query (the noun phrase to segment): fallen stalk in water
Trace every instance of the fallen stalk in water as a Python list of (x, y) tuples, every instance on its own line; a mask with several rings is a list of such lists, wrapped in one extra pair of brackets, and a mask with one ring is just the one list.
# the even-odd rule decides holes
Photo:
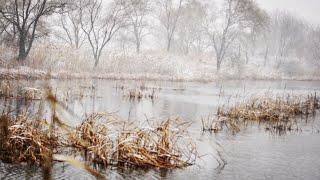
[(62, 143), (64, 137), (60, 137), (62, 133), (57, 133), (59, 127), (55, 128), (55, 134), (49, 134), (48, 128), (40, 124), (44, 120), (28, 119), (26, 115), (11, 119), (5, 114), (0, 117), (1, 126), (0, 137), (1, 143), (0, 150), (1, 152), (0, 159), (6, 162), (13, 163), (20, 163), (25, 162), (30, 163), (43, 164), (46, 160), (51, 159), (53, 154), (58, 153), (58, 147), (62, 148), (71, 146), (80, 152), (85, 152), (86, 158), (93, 163), (102, 164), (106, 166), (137, 167), (151, 167), (168, 169), (181, 168), (194, 164), (196, 156), (196, 149), (192, 142), (187, 139), (188, 143), (186, 149), (180, 148), (187, 142), (181, 143), (180, 140), (186, 140), (184, 129), (178, 129), (185, 127), (176, 123), (176, 119), (162, 122), (159, 126), (147, 128), (141, 128), (132, 125), (126, 129), (119, 129), (117, 137), (114, 135), (115, 131), (109, 131), (108, 124), (104, 124), (97, 122), (104, 116), (97, 114), (91, 114), (76, 130), (69, 133), (68, 143)]
[[(75, 151), (84, 154), (84, 158), (88, 162), (110, 166), (136, 168), (160, 168), (167, 169), (182, 168), (188, 166), (193, 165), (197, 156), (196, 148), (186, 132), (187, 124), (179, 119), (170, 119), (162, 122), (158, 125), (142, 128), (138, 125), (130, 124), (121, 125), (123, 121), (113, 115), (107, 114), (93, 114), (87, 117), (79, 126), (74, 129), (64, 124), (59, 120), (58, 115), (55, 110), (59, 104), (52, 94), (47, 98), (51, 105), (53, 114), (49, 120), (42, 119), (26, 114), (11, 115), (4, 112), (0, 118), (0, 152), (0, 160), (10, 163), (24, 163), (37, 164), (42, 166), (53, 163), (55, 154), (59, 154), (63, 156), (64, 148), (74, 147)], [(68, 162), (75, 163), (68, 158)]]

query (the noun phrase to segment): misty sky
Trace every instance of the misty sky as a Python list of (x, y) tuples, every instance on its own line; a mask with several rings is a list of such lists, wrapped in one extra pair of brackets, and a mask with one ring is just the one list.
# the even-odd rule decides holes
[(262, 8), (267, 10), (268, 11), (279, 10), (283, 10), (288, 11), (293, 13), (299, 17), (301, 17), (306, 20), (316, 25), (320, 25), (320, 0), (256, 0), (256, 1)]

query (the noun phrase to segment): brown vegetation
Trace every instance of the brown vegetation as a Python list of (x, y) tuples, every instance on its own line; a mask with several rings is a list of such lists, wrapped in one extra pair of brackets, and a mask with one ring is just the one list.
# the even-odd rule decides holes
[[(107, 165), (125, 167), (151, 167), (168, 169), (185, 167), (193, 164), (196, 157), (196, 151), (194, 146), (191, 141), (187, 144), (187, 149), (183, 149), (180, 141), (186, 138), (178, 138), (185, 133), (185, 123), (178, 123), (178, 119), (165, 121), (153, 128), (146, 129), (140, 128), (133, 124), (129, 125), (125, 125), (118, 131), (118, 136), (114, 138), (114, 133), (110, 127), (114, 127), (113, 123), (115, 122), (119, 125), (119, 121), (114, 121), (114, 119), (101, 119), (106, 117), (100, 114), (93, 114), (86, 119), (81, 125), (77, 127), (76, 132), (70, 139), (73, 146), (86, 152), (87, 157), (91, 162)], [(172, 130), (173, 127), (178, 128), (177, 132)]]
[(210, 116), (206, 117), (202, 117), (201, 119), (202, 127), (202, 131), (204, 132), (208, 131), (209, 132), (213, 132), (215, 133), (221, 130), (221, 127), (220, 129), (219, 124), (214, 117)]
[[(91, 163), (101, 164), (105, 166), (128, 167), (135, 168), (139, 167), (148, 168), (162, 168), (166, 169), (181, 168), (194, 164), (196, 157), (196, 149), (189, 137), (186, 130), (188, 124), (178, 119), (170, 119), (163, 122), (159, 125), (146, 128), (142, 128), (137, 125), (124, 123), (121, 119), (112, 114), (101, 114), (95, 113), (90, 115), (75, 129), (65, 124), (58, 118), (59, 114), (55, 111), (59, 106), (65, 108), (50, 91), (47, 91), (47, 96), (43, 100), (49, 103), (52, 114), (49, 119), (42, 119), (40, 113), (41, 109), (32, 110), (38, 114), (32, 115), (25, 110), (21, 110), (19, 114), (13, 114), (9, 108), (4, 108), (0, 120), (0, 160), (12, 163), (24, 163), (37, 164), (43, 167), (55, 160), (69, 162), (73, 165), (76, 161), (71, 160), (60, 153), (68, 151), (69, 147), (84, 155), (84, 159)], [(88, 166), (81, 164), (78, 167), (86, 167), (88, 170)]]
[[(5, 80), (1, 80), (3, 81), (0, 81), (0, 98), (4, 98), (8, 99), (9, 98), (18, 99), (35, 100), (39, 100), (43, 98), (43, 93), (40, 89), (34, 88), (29, 87), (19, 88), (13, 83), (9, 81)], [(16, 84), (19, 84), (19, 82), (17, 83), (16, 81)]]
[(15, 117), (11, 117), (6, 114), (2, 114), (0, 118), (0, 127), (1, 125), (0, 133), (1, 137), (0, 138), (0, 159), (5, 162), (16, 163), (26, 162), (31, 163), (41, 164), (45, 164), (48, 159), (52, 157), (52, 156), (59, 144), (57, 136), (49, 136), (45, 128), (42, 127), (40, 120), (34, 121), (33, 119), (29, 119), (27, 115), (20, 115)]
[(320, 109), (319, 99), (315, 93), (305, 96), (307, 97), (288, 95), (290, 94), (279, 97), (273, 98), (265, 97), (253, 98), (246, 102), (238, 104), (233, 107), (229, 108), (223, 108), (219, 107), (217, 114), (219, 120), (210, 122), (203, 123), (203, 130), (209, 130), (213, 131), (217, 129), (222, 129), (223, 126), (225, 126), (230, 130), (235, 133), (240, 131), (241, 124), (248, 122), (255, 122), (266, 125), (266, 130), (280, 133), (299, 129), (297, 125), (297, 118), (307, 119), (311, 116), (315, 115), (317, 110)]
[(156, 98), (155, 91), (156, 90), (152, 90), (152, 92), (143, 91), (135, 89), (136, 90), (129, 90), (125, 96), (126, 97), (127, 97), (131, 100), (137, 100), (139, 101), (144, 98), (154, 100)]

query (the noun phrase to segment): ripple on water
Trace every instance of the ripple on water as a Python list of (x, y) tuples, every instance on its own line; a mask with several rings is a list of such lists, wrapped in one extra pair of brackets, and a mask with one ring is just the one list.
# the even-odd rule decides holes
[[(99, 81), (96, 83), (97, 96), (102, 97), (97, 99), (88, 98), (72, 101), (71, 108), (81, 117), (83, 113), (89, 113), (94, 104), (96, 111), (118, 111), (120, 116), (127, 119), (130, 111), (133, 119), (145, 119), (144, 115), (152, 117), (166, 117), (174, 115), (178, 115), (192, 121), (193, 125), (190, 128), (192, 136), (197, 142), (201, 155), (207, 155), (202, 158), (197, 165), (186, 169), (169, 171), (147, 170), (104, 170), (103, 174), (109, 179), (221, 179), (319, 179), (320, 175), (320, 133), (313, 133), (320, 129), (319, 116), (316, 118), (315, 123), (310, 126), (305, 124), (307, 130), (300, 134), (289, 134), (280, 138), (275, 138), (265, 132), (263, 128), (248, 129), (236, 136), (232, 136), (224, 134), (214, 135), (207, 134), (202, 136), (200, 130), (201, 125), (200, 118), (214, 112), (218, 103), (228, 101), (231, 96), (240, 93), (239, 97), (246, 97), (252, 94), (256, 94), (271, 90), (275, 92), (283, 92), (284, 88), (291, 91), (298, 92), (320, 90), (320, 82), (300, 82), (292, 81), (288, 82), (256, 81), (249, 82), (233, 81), (218, 83), (200, 84), (202, 83), (186, 83), (182, 85), (184, 90), (178, 91), (174, 90), (174, 83), (160, 92), (160, 96), (153, 102), (130, 103), (124, 100), (121, 94), (113, 88), (115, 82), (105, 81)], [(26, 179), (42, 179), (42, 172), (40, 168), (6, 164), (0, 162), (0, 179), (11, 179), (15, 180)], [(73, 179), (77, 180), (86, 179), (96, 179), (84, 171), (62, 163), (55, 163), (52, 170), (52, 179)], [(220, 147), (216, 146), (215, 141), (219, 141), (223, 147), (222, 152), (227, 164), (222, 171), (217, 170), (216, 150)], [(74, 81), (65, 81), (57, 82), (56, 86), (60, 88), (75, 88), (84, 82)], [(221, 98), (219, 95), (221, 87), (222, 89)], [(83, 84), (93, 84), (90, 81)], [(151, 82), (148, 86), (153, 86)], [(77, 122), (77, 118), (76, 120), (70, 122)], [(177, 86), (181, 86), (181, 82)]]

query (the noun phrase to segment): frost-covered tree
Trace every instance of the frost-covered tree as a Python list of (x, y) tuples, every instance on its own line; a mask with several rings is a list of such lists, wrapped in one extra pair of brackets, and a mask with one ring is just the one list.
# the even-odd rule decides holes
[(81, 20), (82, 16), (81, 11), (81, 5), (85, 5), (84, 0), (78, 0), (71, 3), (70, 2), (69, 10), (65, 13), (60, 15), (59, 18), (58, 23), (59, 21), (59, 27), (58, 32), (55, 33), (55, 35), (66, 43), (75, 48), (78, 49), (84, 44), (86, 38), (84, 33), (81, 27)]
[(150, 0), (127, 0), (126, 3), (126, 13), (128, 17), (128, 28), (129, 32), (133, 35), (133, 42), (135, 43), (136, 47), (136, 52), (138, 53), (140, 52), (143, 39), (147, 34), (147, 28), (148, 26), (147, 17), (150, 13), (151, 8), (150, 4)]
[(308, 44), (307, 49), (308, 49), (306, 57), (307, 57), (309, 61), (310, 61), (318, 67), (320, 67), (320, 28), (318, 27), (313, 29), (312, 29), (308, 36), (307, 41), (308, 39)]
[(102, 53), (102, 52), (106, 46), (120, 29), (127, 25), (127, 17), (125, 13), (125, 3), (121, 0), (117, 0), (113, 1), (109, 4), (107, 8), (103, 8), (102, 0), (86, 0), (82, 6), (80, 11), (81, 15), (81, 27), (85, 34), (90, 46), (95, 60), (94, 65), (94, 69), (98, 66)]
[(182, 9), (181, 12), (181, 16), (180, 20), (178, 24), (177, 37), (177, 45), (180, 51), (181, 51), (186, 54), (193, 51), (194, 52), (200, 52), (204, 50), (205, 42), (204, 44), (205, 39), (204, 34), (204, 24), (207, 14), (207, 10), (205, 6), (199, 1), (195, 0), (192, 0), (186, 4)]
[(219, 72), (222, 63), (226, 57), (228, 52), (235, 41), (245, 32), (251, 32), (256, 25), (257, 24), (263, 23), (265, 17), (265, 13), (260, 9), (254, 1), (250, 0), (224, 0), (223, 7), (219, 14), (214, 13), (208, 21), (207, 26), (207, 32), (211, 39), (214, 51), (216, 58), (216, 67)]
[(9, 26), (9, 22), (5, 21), (5, 20), (0, 14), (0, 36), (4, 34), (4, 33), (8, 27)]
[(12, 27), (8, 21), (6, 21), (4, 17), (0, 14), (0, 44), (5, 43), (9, 43), (10, 41), (14, 41), (14, 39), (12, 39), (13, 33), (14, 35), (16, 31), (13, 31)]
[(306, 36), (306, 27), (303, 21), (297, 18), (293, 15), (289, 13), (285, 12), (275, 12), (272, 16), (270, 27), (270, 37), (268, 38), (272, 39), (273, 43), (273, 52), (275, 55), (275, 59), (277, 63), (277, 68), (279, 68), (282, 64), (285, 58), (291, 55), (296, 55), (296, 50), (302, 48), (300, 47), (298, 48), (299, 44), (303, 44), (303, 41)]
[(25, 60), (30, 51), (32, 47), (34, 41), (37, 36), (41, 35), (44, 31), (44, 23), (43, 18), (59, 12), (67, 5), (67, 1), (63, 0), (0, 0), (0, 13), (4, 20), (8, 22), (17, 30), (18, 34), (18, 45), (19, 49), (18, 60)]
[(158, 9), (160, 10), (159, 15), (159, 20), (162, 27), (164, 27), (165, 35), (166, 37), (167, 51), (171, 50), (172, 43), (177, 29), (178, 23), (178, 21), (181, 15), (181, 11), (184, 3), (185, 3), (185, 0), (156, 0), (156, 4)]

